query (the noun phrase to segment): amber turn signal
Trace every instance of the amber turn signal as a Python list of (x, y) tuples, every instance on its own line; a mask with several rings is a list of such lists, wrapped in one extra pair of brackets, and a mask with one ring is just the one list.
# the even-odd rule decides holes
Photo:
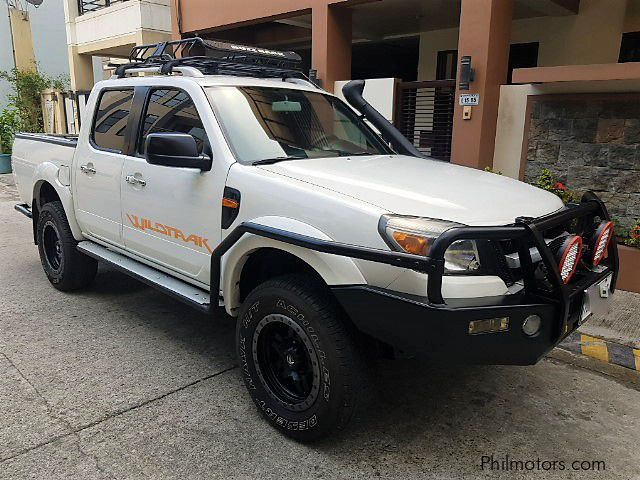
[(227, 198), (223, 198), (222, 201), (222, 206), (225, 207), (229, 208), (236, 209), (239, 207), (239, 202), (235, 200)]
[(429, 245), (427, 238), (403, 232), (395, 231), (392, 235), (397, 244), (401, 247), (408, 253), (417, 255), (426, 256), (428, 251)]

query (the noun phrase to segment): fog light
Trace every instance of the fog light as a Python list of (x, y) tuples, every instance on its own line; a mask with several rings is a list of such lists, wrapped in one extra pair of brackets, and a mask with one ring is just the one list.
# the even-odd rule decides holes
[(502, 317), (500, 318), (495, 318), (480, 320), (470, 321), (468, 329), (468, 333), (471, 335), (489, 333), (495, 333), (499, 332), (508, 331), (509, 327), (509, 317)]
[(581, 237), (575, 235), (571, 235), (564, 238), (564, 241), (561, 247), (556, 254), (558, 261), (560, 273), (562, 280), (565, 284), (568, 284), (577, 269), (582, 254), (583, 242)]
[(540, 316), (536, 315), (529, 315), (524, 321), (522, 327), (524, 333), (529, 336), (534, 336), (539, 333), (541, 326), (542, 320)]
[(614, 234), (614, 224), (610, 221), (602, 221), (599, 225), (594, 233), (591, 243), (592, 257), (591, 264), (596, 266), (605, 258), (610, 241)]

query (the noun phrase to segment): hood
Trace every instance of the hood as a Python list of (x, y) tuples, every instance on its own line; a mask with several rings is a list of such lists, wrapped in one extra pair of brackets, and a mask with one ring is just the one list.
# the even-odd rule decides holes
[(383, 155), (294, 160), (259, 167), (272, 172), (341, 193), (378, 207), (390, 213), (448, 220), (472, 226), (488, 226), (511, 224), (518, 216), (536, 217), (556, 211), (564, 206), (562, 201), (555, 195), (522, 182), (492, 173), (435, 160), (397, 155)]

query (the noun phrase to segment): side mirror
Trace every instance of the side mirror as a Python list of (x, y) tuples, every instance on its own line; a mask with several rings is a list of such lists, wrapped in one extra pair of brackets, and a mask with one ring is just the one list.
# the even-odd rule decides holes
[(198, 153), (197, 145), (195, 139), (190, 135), (182, 133), (154, 133), (147, 135), (145, 143), (145, 157), (148, 163), (156, 165), (171, 167), (194, 168), (203, 171), (207, 171), (211, 170), (212, 164), (211, 158), (207, 155)]

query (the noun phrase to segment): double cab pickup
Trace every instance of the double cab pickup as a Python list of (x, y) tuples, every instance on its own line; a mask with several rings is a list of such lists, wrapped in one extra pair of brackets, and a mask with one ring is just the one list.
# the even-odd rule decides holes
[(18, 133), (11, 158), (21, 201), (15, 208), (30, 217), (43, 268), (53, 287), (66, 292), (91, 286), (101, 261), (206, 312), (224, 311), (237, 319), (236, 340), (237, 362), (250, 396), (266, 420), (283, 433), (304, 442), (344, 428), (362, 403), (367, 360), (373, 355), (408, 356), (468, 363), (533, 365), (593, 313), (605, 310), (615, 289), (618, 263), (613, 226), (604, 204), (590, 192), (579, 203), (566, 205), (555, 195), (510, 178), (425, 157), (363, 98), (364, 81), (351, 81), (343, 90), (345, 101), (321, 89), (298, 70), (299, 57), (292, 53), (207, 41), (196, 38), (134, 48), (129, 63), (118, 66), (113, 78), (96, 84), (88, 100), (78, 137)]

